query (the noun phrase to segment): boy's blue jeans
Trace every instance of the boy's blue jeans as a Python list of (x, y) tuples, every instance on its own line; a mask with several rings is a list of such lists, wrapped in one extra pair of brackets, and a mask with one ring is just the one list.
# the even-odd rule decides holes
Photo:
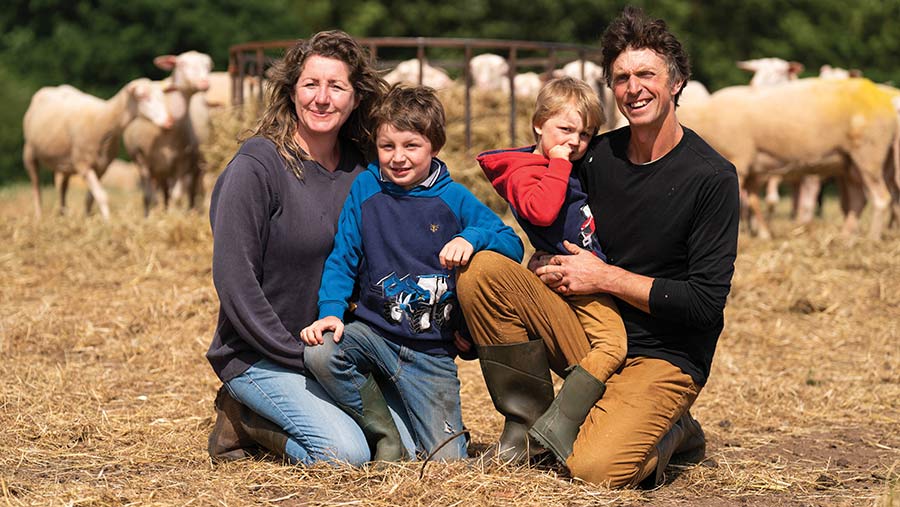
[[(340, 409), (315, 379), (306, 376), (295, 370), (285, 368), (264, 358), (240, 375), (228, 381), (225, 385), (234, 398), (258, 414), (283, 428), (289, 435), (285, 451), (293, 464), (311, 464), (321, 461), (358, 465), (370, 461), (371, 457), (368, 444), (360, 428), (350, 416)], [(415, 447), (409, 428), (410, 424), (405, 418), (406, 411), (396, 394), (386, 391), (385, 395), (404, 444), (410, 454), (414, 453)]]
[[(397, 390), (406, 410), (418, 451), (429, 454), (453, 434), (463, 429), (457, 367), (452, 357), (432, 355), (416, 351), (385, 339), (369, 326), (358, 321), (346, 324), (341, 342), (334, 343), (332, 332), (326, 334), (322, 345), (304, 348), (304, 359), (306, 366), (337, 404), (361, 416), (363, 407), (359, 389), (370, 373), (374, 375), (383, 391)], [(467, 456), (465, 436), (460, 435), (437, 452), (433, 459), (444, 460), (462, 459)]]

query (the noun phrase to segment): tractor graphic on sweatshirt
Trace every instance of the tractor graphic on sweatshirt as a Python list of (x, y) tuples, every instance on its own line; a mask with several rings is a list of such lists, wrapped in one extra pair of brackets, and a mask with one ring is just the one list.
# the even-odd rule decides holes
[(434, 326), (440, 328), (449, 320), (453, 311), (453, 293), (447, 289), (447, 275), (439, 274), (418, 276), (414, 283), (407, 274), (400, 278), (396, 273), (392, 272), (380, 280), (376, 285), (381, 287), (384, 299), (383, 315), (386, 320), (396, 323), (400, 323), (405, 315), (413, 331), (419, 333), (429, 330)]

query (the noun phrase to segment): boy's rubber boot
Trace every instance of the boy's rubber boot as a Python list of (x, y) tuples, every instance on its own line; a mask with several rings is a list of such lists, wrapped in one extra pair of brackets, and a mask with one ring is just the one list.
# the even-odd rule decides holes
[(289, 436), (283, 428), (263, 417), (246, 407), (242, 406), (240, 412), (241, 428), (257, 443), (262, 446), (276, 456), (287, 462), (294, 462), (285, 452), (286, 446)]
[(551, 450), (559, 461), (563, 464), (572, 453), (574, 443), (580, 428), (591, 409), (604, 393), (606, 388), (605, 384), (576, 364), (571, 367), (560, 391), (550, 406), (531, 427), (528, 433), (542, 445)]
[(362, 417), (358, 417), (354, 411), (347, 411), (360, 426), (372, 451), (372, 461), (379, 462), (392, 462), (406, 459), (406, 452), (398, 430), (382, 392), (374, 378), (370, 375), (359, 390), (363, 408)]
[(478, 346), (478, 355), (484, 379), (495, 408), (506, 418), (498, 444), (484, 454), (485, 459), (495, 457), (512, 464), (522, 464), (546, 451), (536, 441), (528, 436), (528, 429), (553, 401), (553, 387), (544, 343), (540, 340), (531, 340), (526, 342), (511, 344)]
[(222, 385), (219, 389), (214, 404), (216, 415), (216, 421), (208, 439), (208, 452), (211, 459), (216, 463), (244, 459), (256, 455), (259, 449), (255, 441), (241, 428), (241, 404), (231, 396), (226, 387)]

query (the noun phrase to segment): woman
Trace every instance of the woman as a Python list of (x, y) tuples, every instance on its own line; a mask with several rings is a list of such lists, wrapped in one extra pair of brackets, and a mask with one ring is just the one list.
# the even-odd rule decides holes
[[(257, 443), (293, 463), (308, 464), (324, 460), (358, 464), (370, 460), (370, 451), (360, 428), (336, 406), (315, 381), (304, 376), (303, 354), (298, 332), (317, 318), (317, 293), (325, 259), (330, 252), (342, 204), (356, 175), (366, 166), (360, 149), (366, 147), (371, 107), (387, 89), (360, 46), (346, 33), (328, 30), (296, 44), (275, 67), (268, 94), (268, 104), (256, 128), (220, 176), (213, 191), (210, 212), (214, 240), (213, 280), (220, 299), (218, 326), (206, 357), (224, 384), (216, 399), (217, 422), (209, 438), (209, 453), (214, 460), (237, 459), (249, 455)], [(415, 453), (406, 421), (393, 413), (403, 440), (411, 455)]]

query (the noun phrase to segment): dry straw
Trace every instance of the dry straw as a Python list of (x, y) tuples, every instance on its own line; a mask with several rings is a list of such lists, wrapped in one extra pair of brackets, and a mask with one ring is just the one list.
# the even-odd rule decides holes
[[(24, 187), (0, 189), (0, 347), (4, 380), (0, 385), (0, 505), (374, 505), (507, 505), (511, 506), (668, 505), (900, 505), (900, 331), (900, 231), (891, 228), (883, 242), (848, 241), (839, 236), (839, 214), (835, 200), (826, 201), (825, 218), (800, 231), (787, 220), (787, 209), (778, 209), (772, 242), (742, 236), (733, 289), (711, 379), (693, 410), (709, 437), (709, 460), (701, 466), (668, 468), (669, 485), (655, 491), (612, 491), (571, 480), (559, 469), (510, 468), (493, 462), (430, 463), (420, 481), (421, 463), (408, 463), (377, 470), (322, 466), (298, 469), (265, 459), (212, 466), (205, 453), (205, 439), (211, 427), (212, 403), (218, 383), (203, 357), (216, 320), (217, 300), (210, 274), (211, 236), (205, 212), (157, 211), (142, 219), (139, 195), (134, 191), (112, 191), (113, 219), (108, 225), (75, 207), (65, 218), (49, 213), (40, 224), (31, 219), (30, 195)], [(482, 449), (497, 437), (501, 422), (488, 397), (476, 362), (460, 362), (464, 418), (473, 436), (473, 449)], [(503, 212), (462, 143), (460, 96), (447, 99), (451, 137), (444, 154), (455, 176)], [(506, 145), (505, 112), (500, 99), (476, 96), (476, 150)], [(230, 159), (241, 122), (230, 117), (218, 119), (215, 145), (206, 150), (212, 174)], [(84, 192), (75, 188), (70, 203), (80, 203)], [(47, 211), (56, 198), (46, 190)], [(520, 139), (529, 140), (526, 119)]]

